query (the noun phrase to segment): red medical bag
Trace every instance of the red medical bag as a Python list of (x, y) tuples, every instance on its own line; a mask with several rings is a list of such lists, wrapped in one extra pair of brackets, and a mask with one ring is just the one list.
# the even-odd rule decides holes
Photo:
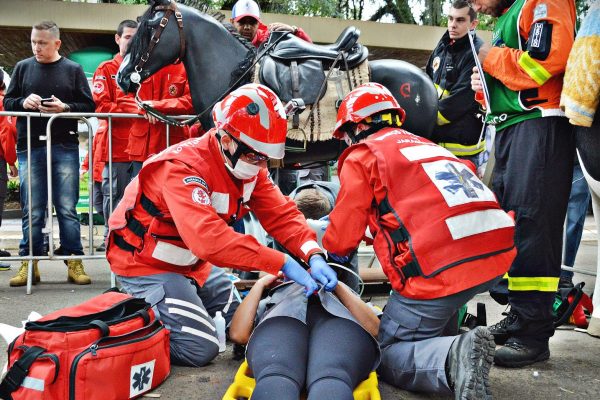
[(170, 374), (169, 332), (155, 317), (154, 312), (145, 301), (117, 292), (110, 292), (95, 297), (84, 303), (49, 314), (37, 321), (26, 323), (25, 332), (16, 338), (8, 347), (8, 371), (0, 386), (0, 398), (17, 400), (24, 399), (65, 400), (94, 399), (103, 400), (135, 398), (160, 385)]

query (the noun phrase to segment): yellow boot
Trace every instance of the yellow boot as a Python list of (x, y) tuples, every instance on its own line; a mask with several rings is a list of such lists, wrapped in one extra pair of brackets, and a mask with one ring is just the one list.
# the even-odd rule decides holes
[[(27, 282), (28, 261), (22, 261), (20, 269), (14, 277), (10, 279), (9, 284), (11, 287), (26, 286)], [(32, 284), (35, 284), (41, 281), (40, 273), (38, 267), (38, 261), (34, 259), (33, 264), (33, 271), (34, 271)]]
[(81, 260), (68, 260), (67, 264), (68, 268), (68, 281), (80, 285), (86, 285), (91, 283), (90, 277), (86, 274)]

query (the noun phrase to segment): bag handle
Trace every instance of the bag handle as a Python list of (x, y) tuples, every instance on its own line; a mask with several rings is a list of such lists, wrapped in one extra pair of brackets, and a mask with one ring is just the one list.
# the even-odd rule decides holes
[(116, 336), (106, 336), (102, 337), (93, 343), (98, 344), (103, 341), (108, 340), (117, 340), (126, 338), (130, 336), (135, 336), (142, 332), (151, 328), (156, 327), (161, 329), (164, 328), (162, 324), (157, 318), (150, 323), (136, 330), (132, 331)]
[[(110, 336), (110, 329), (109, 325), (105, 322), (101, 320), (93, 320), (89, 322), (89, 325), (95, 327), (99, 329), (102, 337), (106, 337)], [(132, 316), (138, 316), (142, 318), (144, 322), (142, 329), (150, 326), (151, 319), (149, 313), (146, 309), (142, 309), (135, 312)]]
[(8, 400), (12, 400), (11, 394), (19, 388), (26, 377), (33, 362), (42, 354), (47, 350), (37, 346), (32, 346), (26, 350), (23, 354), (12, 366), (0, 384), (0, 398)]

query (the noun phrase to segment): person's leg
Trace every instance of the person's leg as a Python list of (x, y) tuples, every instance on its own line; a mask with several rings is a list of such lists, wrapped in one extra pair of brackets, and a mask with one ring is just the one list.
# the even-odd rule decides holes
[(330, 399), (343, 400), (353, 400), (353, 391), (360, 382), (367, 378), (377, 360), (377, 345), (371, 336), (357, 324), (346, 319), (333, 316), (326, 311), (319, 303), (309, 305), (309, 323), (310, 329), (309, 350), (306, 385), (308, 390), (308, 400)]
[(47, 203), (47, 184), (46, 147), (31, 148), (31, 203), (32, 209), (29, 213), (28, 166), (27, 151), (21, 151), (17, 153), (19, 166), (20, 190), (20, 201), (23, 214), (22, 219), (22, 231), (23, 235), (19, 247), (19, 255), (24, 256), (30, 253), (29, 244), (29, 218), (31, 214), (32, 254), (38, 256), (43, 254), (43, 244), (42, 229), (45, 224), (45, 218)]
[(503, 344), (510, 339), (508, 347), (499, 349), (496, 353), (496, 363), (505, 366), (521, 366), (549, 358), (548, 341), (554, 332), (552, 307), (559, 280), (562, 248), (562, 231), (571, 184), (574, 150), (574, 136), (566, 118), (550, 117), (523, 121), (505, 129), (496, 135), (496, 159), (503, 168), (502, 172), (495, 170), (494, 190), (503, 208), (515, 212), (516, 225), (515, 242), (518, 252), (508, 275), (508, 298), (512, 311), (506, 319), (490, 327), (497, 344)]
[(60, 234), (60, 253), (67, 255), (84, 255), (81, 241), (80, 224), (77, 217), (76, 206), (79, 199), (79, 159), (78, 146), (75, 144), (58, 144), (52, 146), (52, 169), (53, 199), (54, 207), (56, 211)]
[[(591, 195), (580, 165), (577, 162), (573, 170), (573, 174), (571, 190), (568, 205), (565, 225), (563, 259), (563, 265), (573, 267), (582, 236), (587, 211)], [(573, 272), (561, 270), (559, 285), (572, 283)]]
[(228, 325), (234, 313), (239, 305), (239, 295), (235, 286), (222, 268), (212, 266), (211, 272), (208, 278), (202, 287), (197, 291), (200, 298), (210, 316), (214, 316), (220, 310)]
[(273, 317), (258, 325), (254, 332), (248, 345), (246, 355), (248, 363), (253, 372), (256, 383), (252, 396), (252, 400), (298, 400), (305, 383), (306, 375), (306, 365), (308, 353), (308, 327), (298, 320), (288, 317)]
[[(476, 294), (486, 291), (496, 283), (497, 278), (481, 285), (447, 297), (429, 300), (418, 300), (406, 298), (393, 291), (382, 315), (378, 338), (382, 352), (382, 360), (378, 370), (382, 379), (390, 384), (405, 390), (426, 392), (447, 395), (453, 394), (453, 390), (448, 381), (447, 368), (450, 350), (457, 336), (440, 337), (448, 321), (456, 311)], [(473, 345), (480, 348), (473, 349), (472, 354), (478, 356), (481, 368), (472, 371), (472, 378), (482, 378), (480, 388), (487, 391), (487, 378), (486, 371), (491, 365), (482, 352), (487, 349), (488, 342), (481, 341)]]
[[(107, 162), (102, 174), (103, 180), (102, 184), (103, 206), (103, 213), (105, 217), (105, 239), (108, 231), (108, 220), (112, 211), (116, 208), (124, 193), (125, 189), (130, 181), (131, 171), (131, 162), (112, 162), (112, 194), (110, 189), (109, 170), (109, 165)], [(112, 195), (112, 202), (111, 199), (111, 193)]]
[(102, 187), (102, 183), (100, 182), (94, 181), (93, 186), (93, 193), (92, 197), (93, 201), (93, 208), (96, 213), (102, 216), (103, 216), (103, 195), (101, 187)]
[(131, 161), (130, 170), (130, 175), (131, 179), (132, 179), (138, 175), (142, 167), (143, 163), (144, 162), (136, 161)]
[(118, 276), (119, 281), (126, 292), (136, 297), (145, 299), (153, 308), (157, 316), (170, 332), (170, 344), (171, 360), (173, 364), (198, 367), (206, 365), (218, 355), (218, 341), (214, 322), (206, 310), (198, 294), (198, 289), (195, 281), (182, 275), (173, 273), (160, 274), (137, 277), (130, 277)]

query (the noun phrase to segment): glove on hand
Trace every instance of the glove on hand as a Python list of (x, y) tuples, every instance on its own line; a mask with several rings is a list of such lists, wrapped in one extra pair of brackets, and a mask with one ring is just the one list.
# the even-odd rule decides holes
[(312, 256), (309, 260), (309, 264), (311, 268), (310, 271), (312, 277), (324, 286), (326, 291), (333, 291), (338, 283), (337, 275), (333, 269), (329, 266), (325, 260), (321, 255), (317, 254)]
[(349, 262), (350, 260), (350, 256), (340, 256), (333, 253), (328, 253), (328, 258), (334, 262), (340, 264), (345, 264)]
[(286, 260), (281, 270), (287, 278), (288, 278), (305, 287), (305, 293), (306, 297), (310, 297), (318, 288), (317, 283), (313, 280), (308, 272), (303, 268), (290, 256), (286, 255)]

